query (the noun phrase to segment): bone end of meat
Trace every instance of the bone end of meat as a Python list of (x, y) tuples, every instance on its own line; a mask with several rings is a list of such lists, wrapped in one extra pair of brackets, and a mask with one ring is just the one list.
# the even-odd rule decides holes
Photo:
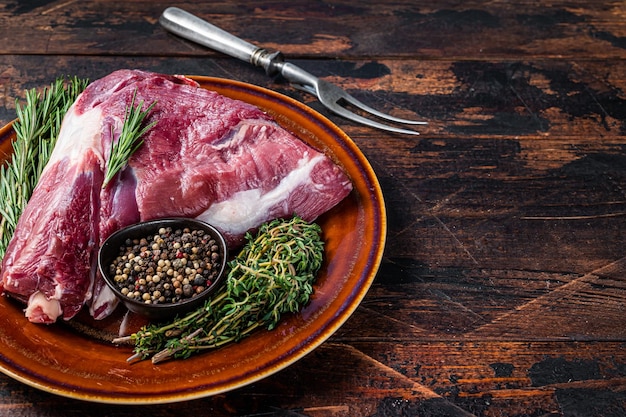
[(48, 299), (44, 294), (39, 291), (37, 291), (30, 296), (25, 311), (25, 315), (30, 322), (44, 324), (50, 324), (55, 322), (63, 313), (60, 301), (56, 299)]

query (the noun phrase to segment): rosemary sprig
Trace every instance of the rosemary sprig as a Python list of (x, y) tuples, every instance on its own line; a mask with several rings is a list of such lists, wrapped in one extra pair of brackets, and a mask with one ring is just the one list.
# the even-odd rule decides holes
[(66, 79), (60, 76), (40, 94), (34, 89), (26, 91), (26, 103), (23, 107), (16, 99), (17, 119), (13, 125), (13, 129), (16, 133), (16, 139), (12, 142), (13, 154), (11, 160), (0, 168), (0, 214), (2, 218), (0, 222), (0, 258), (4, 257), (6, 250), (15, 230), (19, 218), (29, 200), (43, 170), (49, 159), (56, 142), (64, 115), (80, 93), (87, 87), (88, 80), (75, 77)]
[(136, 107), (134, 105), (137, 91), (135, 90), (131, 103), (126, 109), (121, 133), (117, 141), (113, 140), (111, 144), (110, 154), (106, 168), (105, 177), (101, 188), (105, 188), (118, 172), (123, 169), (134, 152), (138, 150), (143, 143), (142, 136), (156, 124), (156, 121), (142, 127), (142, 123), (157, 102), (150, 104), (145, 111), (142, 111), (144, 100), (140, 101)]
[(173, 358), (186, 358), (196, 353), (237, 341), (259, 328), (274, 329), (283, 314), (297, 312), (308, 302), (313, 291), (312, 285), (323, 260), (323, 244), (319, 225), (306, 222), (297, 216), (289, 220), (278, 219), (262, 225), (254, 238), (249, 232), (246, 236), (247, 243), (237, 257), (229, 262), (229, 272), (224, 286), (203, 307), (169, 323), (147, 325), (131, 336), (115, 339), (114, 343), (133, 342), (135, 354), (128, 361), (142, 360), (151, 357), (154, 364)]

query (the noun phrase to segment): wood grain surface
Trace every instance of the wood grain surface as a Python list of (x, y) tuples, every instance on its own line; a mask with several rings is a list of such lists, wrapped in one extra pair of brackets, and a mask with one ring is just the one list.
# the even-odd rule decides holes
[[(388, 212), (389, 233), (383, 262), (372, 288), (356, 312), (332, 338), (308, 356), (273, 376), (233, 392), (183, 403), (135, 407), (84, 403), (42, 392), (0, 374), (0, 415), (15, 416), (299, 416), (322, 417), (357, 416), (626, 416), (626, 118), (626, 4), (622, 1), (386, 1), (217, 1), (195, 2), (134, 1), (8, 0), (0, 8), (0, 124), (15, 119), (15, 100), (23, 98), (25, 89), (44, 87), (60, 75), (76, 75), (94, 80), (120, 68), (139, 68), (162, 72), (230, 78), (274, 89), (304, 102), (327, 116), (350, 135), (368, 158), (381, 182)], [(169, 35), (158, 24), (158, 16), (168, 6), (182, 7), (254, 43), (283, 51), (291, 61), (328, 81), (334, 82), (369, 104), (396, 116), (428, 120), (419, 137), (394, 135), (360, 126), (330, 114), (313, 98), (247, 64)]]

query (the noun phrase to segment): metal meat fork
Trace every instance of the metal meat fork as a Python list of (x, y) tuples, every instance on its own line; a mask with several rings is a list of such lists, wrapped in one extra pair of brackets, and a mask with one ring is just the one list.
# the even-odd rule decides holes
[(333, 112), (350, 120), (372, 127), (388, 131), (407, 134), (418, 135), (416, 131), (394, 127), (367, 118), (353, 112), (341, 105), (347, 103), (366, 112), (385, 120), (398, 123), (417, 125), (427, 124), (427, 122), (416, 121), (399, 118), (378, 111), (364, 104), (339, 87), (316, 77), (293, 64), (284, 61), (282, 53), (277, 51), (271, 52), (246, 42), (194, 15), (176, 7), (169, 7), (163, 13), (160, 19), (161, 25), (173, 33), (187, 39), (263, 68), (269, 76), (280, 74), (295, 87), (318, 97), (321, 103)]

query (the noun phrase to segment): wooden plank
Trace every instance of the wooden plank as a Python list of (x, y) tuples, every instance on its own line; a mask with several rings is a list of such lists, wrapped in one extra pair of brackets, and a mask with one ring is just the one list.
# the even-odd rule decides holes
[(496, 415), (504, 409), (510, 416), (536, 415), (573, 415), (580, 411), (584, 415), (605, 415), (616, 416), (626, 411), (626, 382), (623, 371), (626, 355), (622, 355), (622, 343), (598, 342), (580, 343), (538, 342), (498, 342), (482, 341), (381, 343), (359, 342), (352, 344), (370, 356), (384, 363), (395, 363), (399, 372), (430, 389), (467, 411), (484, 416)]
[[(504, 1), (472, 1), (460, 3), (449, 0), (437, 2), (417, 1), (364, 2), (336, 1), (330, 4), (298, 0), (289, 2), (276, 2), (260, 6), (254, 1), (177, 2), (179, 6), (193, 12), (246, 39), (269, 48), (278, 48), (292, 57), (419, 57), (423, 59), (480, 60), (517, 60), (521, 55), (527, 59), (584, 57), (592, 59), (623, 58), (626, 32), (626, 7), (620, 1), (594, 2), (575, 2), (553, 1), (538, 3), (530, 1), (516, 2), (515, 7)], [(0, 9), (0, 39), (11, 39), (0, 46), (0, 54), (25, 54), (128, 55), (137, 56), (216, 55), (201, 48), (173, 38), (158, 26), (158, 16), (172, 3), (163, 1), (95, 1), (87, 8), (79, 1), (10, 2)]]
[(586, 340), (607, 341), (626, 341), (624, 326), (623, 309), (626, 292), (623, 278), (625, 271), (622, 260), (587, 275), (577, 276), (541, 271), (527, 271), (476, 269), (447, 269), (409, 268), (406, 263), (399, 266), (397, 262), (385, 262), (375, 284), (351, 319), (338, 333), (343, 340), (394, 341), (398, 343), (409, 343), (415, 340), (425, 341), (454, 340), (527, 340), (582, 341)]
[[(426, 62), (418, 60), (408, 60), (401, 63), (395, 60), (315, 61), (295, 61), (323, 78), (339, 85), (363, 101), (381, 110), (402, 117), (429, 121), (429, 126), (419, 128), (423, 138), (411, 138), (390, 134), (358, 125), (331, 114), (311, 96), (296, 90), (280, 80), (273, 81), (261, 70), (235, 60), (206, 58), (141, 58), (0, 56), (0, 79), (4, 88), (0, 92), (0, 122), (6, 123), (14, 117), (14, 98), (23, 97), (23, 89), (46, 86), (58, 76), (69, 75), (97, 79), (119, 68), (141, 68), (160, 72), (224, 77), (252, 83), (274, 89), (306, 102), (333, 120), (364, 147), (403, 146), (416, 155), (432, 156), (432, 162), (441, 161), (441, 157), (461, 155), (475, 145), (468, 141), (459, 148), (438, 141), (449, 138), (481, 140), (495, 138), (507, 140), (499, 145), (505, 154), (497, 162), (501, 167), (520, 153), (531, 164), (566, 158), (575, 158), (586, 151), (581, 147), (561, 145), (563, 154), (549, 154), (550, 148), (530, 144), (523, 148), (518, 147), (518, 139), (575, 142), (602, 142), (604, 147), (613, 145), (615, 152), (619, 152), (626, 127), (626, 97), (623, 92), (626, 88), (626, 68), (617, 61), (612, 66), (600, 61), (586, 61), (576, 66), (549, 61), (529, 62)], [(477, 169), (496, 168), (496, 161), (484, 160)], [(377, 140), (368, 144), (369, 137)]]

